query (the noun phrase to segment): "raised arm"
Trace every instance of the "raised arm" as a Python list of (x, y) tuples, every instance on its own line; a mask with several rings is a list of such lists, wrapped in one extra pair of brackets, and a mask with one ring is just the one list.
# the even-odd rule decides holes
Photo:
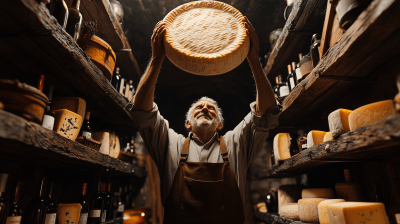
[(165, 34), (165, 25), (163, 21), (159, 21), (156, 25), (151, 38), (152, 52), (152, 57), (146, 70), (141, 79), (137, 88), (137, 91), (133, 99), (133, 104), (138, 108), (145, 111), (150, 111), (153, 106), (154, 94), (155, 86), (160, 69), (162, 64), (165, 57), (165, 51), (163, 42)]
[(268, 80), (263, 71), (261, 64), (259, 60), (259, 43), (258, 38), (252, 25), (248, 19), (244, 17), (243, 21), (245, 24), (247, 31), (248, 36), (249, 34), (251, 44), (250, 45), (250, 49), (248, 54), (247, 59), (249, 63), (255, 80), (257, 91), (256, 106), (258, 116), (263, 116), (268, 110), (270, 108), (275, 104), (275, 97), (271, 86)]

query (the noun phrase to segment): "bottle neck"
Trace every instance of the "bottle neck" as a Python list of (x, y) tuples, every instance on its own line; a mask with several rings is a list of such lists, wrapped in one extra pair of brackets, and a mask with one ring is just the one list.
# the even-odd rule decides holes
[(75, 9), (79, 10), (80, 4), (80, 0), (73, 0), (71, 8), (75, 8)]
[(87, 185), (87, 183), (83, 183), (82, 188), (81, 195), (84, 196), (86, 195)]
[(39, 185), (39, 190), (38, 194), (40, 197), (44, 197), (43, 196), (44, 185), (45, 179), (42, 179), (40, 186)]
[(287, 66), (288, 70), (288, 71), (289, 76), (292, 72), (292, 68), (291, 65), (289, 65)]

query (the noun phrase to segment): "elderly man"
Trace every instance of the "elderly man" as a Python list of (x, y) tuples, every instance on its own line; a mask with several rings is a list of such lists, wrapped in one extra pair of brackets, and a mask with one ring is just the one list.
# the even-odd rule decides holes
[(151, 39), (152, 49), (152, 58), (145, 73), (141, 79), (132, 103), (127, 106), (138, 128), (148, 150), (159, 170), (161, 180), (162, 202), (165, 210), (164, 223), (221, 223), (240, 224), (244, 223), (243, 205), (245, 196), (245, 185), (247, 169), (259, 152), (271, 129), (277, 125), (280, 111), (276, 103), (272, 89), (262, 69), (258, 56), (259, 43), (253, 27), (246, 17), (242, 20), (245, 23), (251, 44), (247, 58), (252, 70), (257, 89), (257, 95), (256, 102), (250, 105), (251, 111), (232, 131), (228, 131), (224, 136), (219, 136), (218, 132), (223, 126), (222, 112), (215, 101), (207, 97), (202, 98), (192, 104), (186, 116), (186, 126), (190, 133), (187, 138), (171, 129), (167, 120), (163, 118), (153, 100), (155, 85), (165, 54), (163, 40), (165, 33), (164, 23), (160, 21), (156, 26)]

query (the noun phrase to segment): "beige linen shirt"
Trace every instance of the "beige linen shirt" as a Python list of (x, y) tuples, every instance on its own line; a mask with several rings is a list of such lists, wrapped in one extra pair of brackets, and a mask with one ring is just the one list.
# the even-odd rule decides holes
[[(132, 104), (128, 105), (126, 108), (130, 113), (144, 141), (146, 147), (159, 170), (161, 182), (161, 191), (162, 203), (165, 204), (170, 189), (172, 185), (177, 168), (179, 164), (181, 150), (186, 137), (177, 133), (169, 127), (169, 122), (161, 116), (161, 115), (155, 102), (151, 111), (147, 112), (140, 110)], [(251, 111), (233, 130), (229, 131), (223, 136), (227, 145), (229, 161), (238, 185), (243, 203), (245, 198), (245, 186), (247, 170), (249, 166), (258, 154), (269, 134), (269, 130), (277, 126), (281, 108), (276, 104), (268, 110), (264, 116), (258, 116), (255, 111), (255, 101), (250, 105)], [(189, 146), (189, 154), (187, 162), (196, 162), (223, 163), (223, 159), (220, 153), (220, 145), (217, 133), (209, 142), (204, 143), (190, 133), (188, 134), (191, 138)]]

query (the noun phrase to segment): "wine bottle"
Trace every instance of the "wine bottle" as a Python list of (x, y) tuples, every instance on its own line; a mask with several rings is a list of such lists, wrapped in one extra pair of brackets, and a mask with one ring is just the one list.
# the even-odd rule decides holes
[(46, 76), (42, 74), (40, 76), (39, 74), (38, 88), (37, 86), (38, 90), (40, 90), (42, 92), (43, 92), (45, 77)]
[(107, 190), (108, 191), (104, 192), (105, 203), (106, 212), (106, 220), (109, 220), (113, 218), (113, 213), (112, 209), (113, 205), (113, 195), (111, 191), (111, 183), (108, 183), (107, 186)]
[(130, 89), (130, 84), (128, 80), (126, 80), (125, 87), (124, 97), (129, 100), (130, 92), (129, 93)]
[(90, 111), (86, 111), (84, 121), (81, 128), (79, 136), (81, 136), (87, 139), (92, 139), (92, 132), (89, 121), (90, 117)]
[(102, 214), (104, 210), (104, 202), (103, 195), (102, 195), (100, 187), (101, 187), (101, 181), (100, 183), (99, 181), (97, 190), (96, 192), (92, 197), (90, 201), (89, 211), (88, 224), (100, 224), (102, 221)]
[(118, 218), (123, 217), (123, 213), (125, 210), (125, 206), (122, 199), (122, 187), (119, 187), (119, 192), (117, 193), (116, 200), (116, 211), (115, 218)]
[(55, 183), (52, 181), (51, 180), (48, 184), (47, 196), (46, 201), (46, 213), (45, 220), (44, 224), (54, 224), (56, 223), (57, 211), (57, 206), (54, 202), (52, 198), (53, 184)]
[(6, 222), (6, 224), (21, 224), (22, 214), (23, 216), (22, 211), (18, 203), (19, 203), (20, 183), (21, 182), (18, 182), (16, 187), (15, 190), (13, 202), (10, 206), (7, 217)]
[(296, 67), (296, 63), (294, 62), (292, 62), (291, 66), (292, 64), (292, 71), (295, 84), (296, 87), (298, 84), (297, 78)]
[(43, 178), (40, 182), (40, 184), (38, 188), (38, 194), (35, 198), (30, 201), (25, 211), (25, 214), (22, 219), (21, 223), (24, 224), (41, 224), (44, 222), (46, 214), (46, 202), (44, 198), (44, 193), (43, 195), (45, 179)]
[(129, 92), (128, 99), (129, 101), (132, 100), (135, 90), (133, 86), (133, 82), (131, 79), (129, 82)]
[(282, 82), (282, 76), (280, 75), (278, 75), (278, 84), (277, 82), (279, 94), (278, 96), (281, 97), (287, 97), (285, 96), (289, 95), (289, 88), (286, 82)]
[(131, 139), (129, 152), (133, 154), (135, 154), (134, 143), (134, 136), (132, 136)]
[(307, 135), (304, 130), (301, 130), (301, 129), (297, 131), (297, 143), (299, 151), (299, 152), (303, 152), (302, 151), (307, 149)]
[(78, 224), (87, 224), (88, 222), (88, 218), (89, 208), (85, 198), (86, 198), (87, 183), (83, 183), (82, 185), (82, 189), (80, 201), (82, 208), (81, 207), (81, 212), (79, 222)]
[(125, 90), (125, 79), (123, 78), (121, 78), (120, 86), (119, 91), (120, 94), (124, 96)]
[(49, 101), (46, 107), (44, 116), (43, 118), (42, 127), (46, 128), (50, 130), (53, 130), (55, 119), (51, 104), (53, 92), (54, 86), (52, 85), (50, 85), (47, 96), (48, 96), (49, 100)]
[(52, 0), (50, 4), (47, 5), (51, 15), (53, 15), (56, 19), (62, 28), (65, 30), (66, 28), (67, 23), (68, 15), (69, 14), (67, 5), (64, 0)]
[(288, 73), (287, 79), (290, 93), (293, 89), (294, 89), (296, 84), (295, 83), (295, 77), (293, 76), (292, 67), (289, 63), (289, 65), (287, 65)]
[(0, 175), (0, 223), (2, 224), (5, 222), (6, 216), (7, 216), (6, 211), (8, 207), (8, 204), (5, 197), (5, 193), (6, 185), (8, 177), (8, 174), (3, 173), (1, 174)]
[[(296, 65), (296, 67), (295, 72), (296, 70), (297, 83), (300, 83), (303, 79), (302, 74), (301, 72), (299, 63)], [(301, 52), (299, 55), (299, 62), (301, 61), (303, 57), (303, 55)]]
[(66, 29), (67, 33), (69, 33), (74, 40), (77, 41), (79, 38), (81, 28), (82, 20), (82, 15), (79, 10), (80, 2), (80, 0), (73, 0), (71, 8), (69, 8), (69, 14)]
[(119, 92), (121, 81), (121, 75), (119, 73), (120, 69), (121, 68), (117, 67), (114, 75), (112, 79), (112, 86)]

